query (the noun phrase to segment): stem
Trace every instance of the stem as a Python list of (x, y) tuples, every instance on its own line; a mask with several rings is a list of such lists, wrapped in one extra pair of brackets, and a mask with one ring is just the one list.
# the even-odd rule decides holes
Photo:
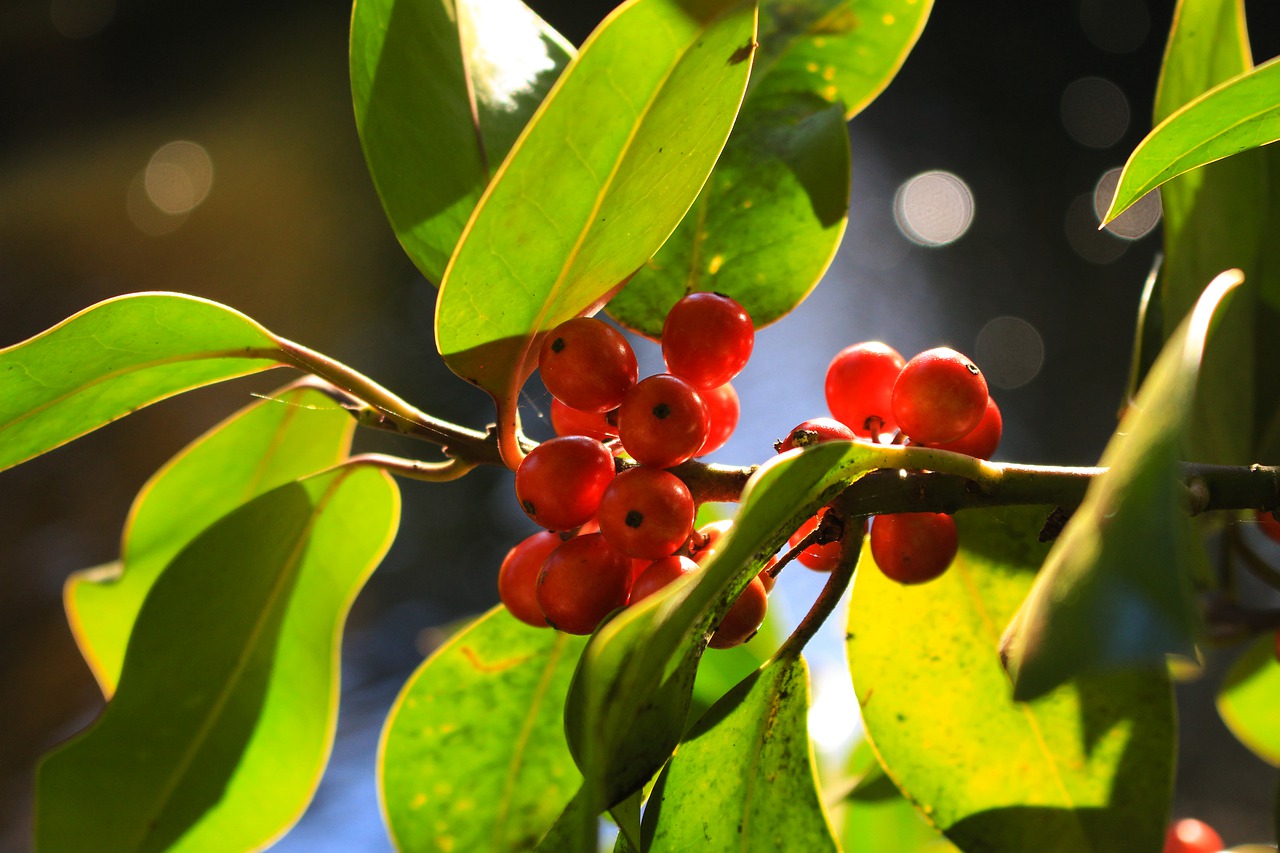
[(366, 465), (379, 468), (407, 478), (431, 482), (447, 482), (462, 477), (477, 465), (473, 462), (465, 461), (461, 459), (450, 459), (444, 462), (433, 463), (376, 453), (367, 453), (354, 456), (347, 460), (348, 465)]
[(857, 566), (865, 530), (865, 521), (859, 520), (847, 522), (842, 542), (840, 559), (813, 605), (797, 627), (775, 654), (775, 659), (794, 659), (829, 617), (834, 610), (853, 577)]

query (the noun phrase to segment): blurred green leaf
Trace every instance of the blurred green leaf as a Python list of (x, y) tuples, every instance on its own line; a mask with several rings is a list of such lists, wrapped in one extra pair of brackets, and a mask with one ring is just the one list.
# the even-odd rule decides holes
[(728, 136), (746, 84), (755, 32), (755, 5), (734, 0), (628, 0), (594, 31), (532, 120), (477, 207), (448, 268), (437, 303), (436, 328), (438, 349), (452, 371), (489, 392), (498, 403), (501, 434), (507, 447), (513, 445), (516, 401), (521, 386), (535, 365), (541, 336), (562, 321), (596, 309), (661, 246), (694, 201)]
[(759, 851), (800, 850), (810, 853), (839, 850), (819, 797), (807, 727), (809, 700), (808, 668), (800, 654), (772, 660), (722, 698), (694, 726), (660, 776), (644, 814), (644, 834), (648, 851)]
[(146, 596), (165, 567), (195, 537), (221, 517), (260, 494), (338, 463), (347, 453), (355, 423), (351, 416), (321, 392), (301, 387), (284, 389), (270, 399), (252, 404), (190, 444), (152, 476), (136, 498), (124, 533), (121, 559), (111, 570), (91, 569), (75, 573), (68, 580), (63, 594), (71, 629), (82, 652), (108, 700), (116, 689), (131, 628)]
[(195, 297), (168, 293), (144, 293), (114, 298), (94, 305), (33, 338), (0, 350), (0, 471), (30, 459), (156, 401), (190, 389), (278, 366), (281, 354), (271, 334), (248, 317), (222, 305)]
[[(850, 482), (883, 462), (882, 451), (871, 444), (832, 442), (775, 457), (763, 465), (748, 484), (735, 525), (725, 537), (721, 550), (697, 573), (615, 616), (596, 631), (582, 656), (566, 706), (566, 725), (571, 750), (585, 777), (584, 802), (595, 804), (595, 813), (641, 788), (669, 757), (684, 730), (696, 666), (704, 650), (707, 633), (790, 533)], [(592, 824), (579, 820), (579, 834), (590, 832)]]
[(223, 517), (189, 543), (156, 582), (137, 616), (116, 695), (92, 728), (44, 758), (37, 777), (36, 841), (45, 853), (73, 852), (249, 850), (268, 845), (299, 818), (315, 790), (331, 747), (336, 718), (339, 643), (343, 621), (355, 595), (387, 549), (398, 522), (399, 493), (387, 473), (354, 465), (277, 487)]
[(1262, 759), (1280, 767), (1280, 665), (1277, 661), (1277, 645), (1274, 633), (1268, 633), (1254, 641), (1232, 666), (1225, 677), (1217, 699), (1218, 710), (1225, 724), (1241, 742)]
[(1110, 470), (1095, 479), (1053, 547), (1030, 594), (1001, 641), (1018, 698), (1031, 700), (1083, 673), (1118, 667), (1154, 666), (1164, 671), (1166, 654), (1179, 653), (1192, 658), (1199, 625), (1191, 579), (1196, 562), (1206, 557), (1187, 510), (1186, 488), (1176, 479), (1200, 364), (1216, 311), (1242, 280), (1237, 270), (1215, 277), (1190, 315), (1170, 338), (1104, 452), (1100, 464)]
[(943, 577), (919, 586), (898, 585), (873, 568), (869, 553), (855, 581), (848, 621), (848, 653), (866, 730), (889, 775), (928, 819), (963, 850), (1017, 853), (1095, 853), (1158, 849), (1164, 834), (1172, 774), (1174, 739), (1172, 691), (1164, 670), (1085, 676), (1030, 703), (1015, 702), (997, 652), (1000, 628), (1015, 612), (1031, 585), (1047, 548), (1036, 540), (1048, 508), (1028, 507), (996, 511), (972, 510), (956, 514), (961, 552)]
[(1227, 80), (1173, 112), (1139, 144), (1127, 161), (1114, 197), (1103, 221), (1109, 222), (1147, 193), (1171, 178), (1208, 163), (1280, 140), (1280, 60), (1272, 60)]
[(660, 251), (609, 303), (608, 312), (623, 325), (656, 339), (670, 306), (691, 291), (712, 290), (731, 296), (743, 305), (759, 329), (785, 315), (804, 299), (827, 270), (847, 224), (850, 152), (845, 120), (869, 103), (892, 79), (918, 37), (932, 4), (913, 0), (768, 2), (761, 4), (758, 57), (742, 110), (719, 162), (690, 211)]
[(351, 20), (350, 69), (356, 121), (369, 169), (395, 233), (411, 259), (431, 282), (438, 284), (465, 225), (490, 178), (573, 54), (572, 46), (519, 0), (357, 0)]
[(524, 625), (499, 605), (430, 656), (406, 683), (388, 718), (380, 750), (380, 796), (392, 838), (399, 849), (412, 851), (531, 850), (569, 802), (581, 779), (564, 742), (563, 705), (584, 638)]
[(924, 853), (938, 850), (942, 836), (924, 820), (911, 803), (904, 798), (872, 756), (873, 768), (850, 796), (833, 809), (833, 817), (840, 829), (841, 848), (848, 853), (877, 853), (891, 842), (895, 853)]
[[(1225, 311), (1221, 323), (1229, 330), (1207, 354), (1202, 365), (1198, 404), (1193, 408), (1190, 424), (1190, 459), (1221, 464), (1246, 464), (1254, 460), (1255, 403), (1255, 369), (1280, 355), (1264, 355), (1274, 334), (1255, 335), (1255, 329), (1268, 328), (1257, 315), (1257, 293), (1263, 280), (1258, 274), (1258, 246), (1271, 239), (1265, 226), (1269, 151), (1255, 151), (1206, 165), (1171, 179), (1160, 188), (1165, 255), (1156, 296), (1162, 306), (1163, 328), (1158, 323), (1153, 331), (1162, 340), (1193, 307), (1205, 283), (1225, 269), (1238, 268), (1246, 272), (1246, 283)], [(1252, 68), (1242, 3), (1237, 0), (1178, 3), (1165, 53), (1156, 98), (1154, 120), (1157, 124), (1209, 89)]]

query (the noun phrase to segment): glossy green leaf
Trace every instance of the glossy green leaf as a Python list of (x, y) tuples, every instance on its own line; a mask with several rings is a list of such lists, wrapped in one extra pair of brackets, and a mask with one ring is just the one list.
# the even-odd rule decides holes
[(155, 583), (137, 616), (115, 696), (92, 728), (46, 757), (37, 777), (36, 840), (41, 851), (217, 851), (257, 849), (270, 843), (296, 821), (312, 796), (330, 751), (336, 720), (341, 625), (356, 594), (389, 545), (398, 521), (399, 493), (387, 473), (351, 465), (273, 489), (223, 517), (188, 544)]
[(1277, 659), (1275, 634), (1268, 633), (1253, 642), (1228, 671), (1216, 701), (1219, 712), (1227, 726), (1243, 744), (1261, 758), (1280, 767), (1280, 664)]
[(1147, 193), (1171, 178), (1203, 165), (1280, 140), (1280, 61), (1272, 60), (1234, 77), (1215, 87), (1172, 113), (1144, 139), (1130, 156), (1121, 175), (1115, 196), (1104, 218), (1104, 222), (1110, 221)]
[(1028, 704), (1014, 701), (997, 652), (998, 635), (1031, 586), (1047, 547), (1036, 541), (1048, 507), (971, 511), (956, 514), (961, 551), (942, 578), (917, 586), (898, 585), (873, 568), (869, 553), (855, 580), (848, 621), (848, 654), (866, 731), (891, 778), (928, 818), (963, 850), (1017, 853), (1096, 853), (1159, 849), (1167, 817), (1174, 747), (1173, 696), (1166, 672), (1157, 670), (1085, 676)]
[(708, 632), (763, 564), (801, 523), (849, 483), (903, 451), (899, 448), (884, 448), (849, 442), (831, 442), (772, 458), (749, 481), (734, 528), (725, 536), (723, 548), (699, 573), (626, 610), (597, 629), (581, 659), (566, 707), (566, 724), (571, 750), (586, 779), (588, 801), (597, 804), (596, 812), (642, 787), (669, 757), (683, 731), (696, 667)]
[(850, 154), (845, 120), (871, 101), (894, 76), (919, 35), (932, 4), (926, 0), (883, 0), (857, 4), (843, 0), (806, 0), (802, 2), (766, 2), (761, 5), (758, 55), (743, 108), (719, 162), (687, 216), (663, 247), (608, 304), (609, 314), (625, 326), (656, 339), (669, 307), (690, 291), (711, 290), (730, 295), (745, 307), (758, 328), (773, 322), (797, 306), (818, 282), (832, 260), (847, 223)]
[(809, 678), (805, 660), (798, 654), (772, 660), (726, 695), (695, 724), (659, 778), (644, 814), (644, 834), (649, 851), (754, 851), (803, 850), (809, 853), (839, 850), (820, 800), (808, 732)]
[(220, 518), (260, 494), (338, 463), (348, 452), (355, 421), (328, 396), (306, 387), (286, 388), (270, 399), (253, 403), (188, 446), (153, 475), (136, 498), (124, 533), (121, 560), (109, 570), (91, 569), (72, 574), (64, 589), (64, 601), (75, 640), (108, 699), (115, 692), (131, 628), (149, 590), (169, 563), (196, 536)]
[(1101, 463), (1109, 472), (1096, 478), (1056, 542), (1030, 595), (1006, 633), (1002, 645), (1018, 698), (1037, 698), (1081, 673), (1119, 667), (1154, 666), (1164, 669), (1166, 654), (1193, 656), (1199, 621), (1191, 580), (1196, 561), (1206, 557), (1186, 509), (1186, 490), (1176, 478), (1199, 369), (1216, 310), (1242, 280), (1237, 270), (1215, 277), (1193, 312), (1170, 338), (1104, 452)]
[(568, 803), (581, 781), (564, 740), (563, 708), (570, 681), (585, 639), (523, 624), (499, 605), (440, 648), (421, 665), (402, 690), (387, 721), (380, 749), (381, 798), (391, 836), (399, 849), (408, 851), (531, 850)]
[(281, 355), (271, 334), (245, 315), (213, 302), (181, 294), (145, 293), (114, 298), (94, 305), (33, 338), (0, 350), (0, 470), (30, 459), (147, 405), (186, 390), (277, 366)]
[(452, 371), (489, 392), (498, 401), (500, 430), (506, 447), (514, 446), (515, 405), (519, 389), (535, 365), (541, 335), (564, 320), (594, 310), (659, 249), (694, 201), (728, 136), (746, 84), (755, 32), (755, 5), (737, 0), (628, 0), (594, 31), (530, 122), (477, 207), (445, 275), (437, 303), (437, 347)]
[[(1268, 151), (1253, 151), (1198, 168), (1170, 180), (1160, 188), (1165, 255), (1157, 295), (1165, 321), (1153, 330), (1162, 340), (1193, 307), (1206, 281), (1227, 268), (1244, 269), (1247, 281), (1220, 321), (1228, 331), (1205, 357), (1199, 385), (1199, 403), (1193, 410), (1190, 425), (1190, 459), (1220, 464), (1245, 464), (1254, 461), (1255, 397), (1254, 364), (1269, 363), (1260, 351), (1255, 361), (1255, 345), (1265, 349), (1274, 335), (1255, 336), (1255, 329), (1265, 328), (1257, 314), (1257, 292), (1262, 279), (1257, 273), (1259, 245), (1270, 239), (1265, 228)], [(1241, 0), (1216, 0), (1177, 4), (1158, 85), (1154, 118), (1157, 124), (1211, 88), (1252, 68)]]
[(394, 230), (403, 247), (428, 280), (438, 284), (463, 228), (491, 175), (571, 57), (573, 47), (519, 0), (356, 0), (351, 24), (350, 69), (356, 122), (371, 175)]

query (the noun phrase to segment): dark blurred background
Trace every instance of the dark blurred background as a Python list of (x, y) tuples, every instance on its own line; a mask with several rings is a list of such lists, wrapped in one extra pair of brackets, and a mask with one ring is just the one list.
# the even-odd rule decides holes
[[(0, 346), (24, 339), (99, 299), (140, 290), (179, 290), (228, 303), (280, 333), (360, 368), (432, 413), (478, 427), (492, 417), (488, 399), (448, 373), (435, 353), (431, 327), (435, 292), (398, 248), (368, 178), (354, 126), (347, 77), (348, 0), (188, 0), (8, 0), (0, 6)], [(940, 2), (914, 53), (886, 93), (850, 124), (855, 167), (850, 225), (842, 250), (815, 296), (786, 320), (760, 333), (757, 354), (742, 378), (743, 427), (716, 459), (750, 464), (768, 456), (772, 438), (823, 410), (822, 374), (832, 354), (856, 340), (883, 338), (906, 354), (946, 343), (972, 354), (991, 379), (1007, 425), (999, 459), (1062, 464), (1093, 464), (1113, 427), (1124, 384), (1136, 300), (1160, 242), (1154, 216), (1127, 224), (1127, 239), (1096, 231), (1093, 194), (1149, 129), (1153, 91), (1173, 3), (1138, 0), (1065, 0), (1051, 4)], [(33, 767), (42, 751), (86, 725), (100, 709), (100, 696), (65, 624), (59, 592), (69, 572), (113, 560), (130, 500), (152, 471), (208, 426), (289, 378), (280, 371), (200, 391), (155, 406), (0, 477), (0, 851), (28, 848)], [(340, 741), (315, 806), (281, 850), (387, 850), (373, 794), (374, 747), (382, 717), (398, 688), (447, 624), (496, 603), (495, 573), (503, 552), (531, 528), (511, 499), (509, 474), (485, 470), (446, 486), (405, 483), (405, 522), (391, 554), (356, 603), (347, 632)], [(1183, 691), (1184, 755), (1176, 810), (1219, 825), (1229, 842), (1269, 839), (1275, 772), (1249, 756), (1216, 722), (1208, 679)], [(577, 44), (612, 3), (559, 1), (530, 4)], [(1280, 12), (1273, 2), (1247, 4), (1258, 62), (1280, 51)], [(546, 401), (531, 391), (527, 417), (538, 430)], [(640, 353), (656, 370), (656, 349)]]

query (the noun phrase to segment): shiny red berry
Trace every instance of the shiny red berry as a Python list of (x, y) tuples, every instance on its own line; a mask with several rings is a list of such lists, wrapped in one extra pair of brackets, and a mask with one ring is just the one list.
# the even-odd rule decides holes
[[(841, 543), (837, 541), (811, 545), (797, 555), (796, 559), (803, 565), (815, 571), (830, 572), (838, 565), (841, 553)], [(805, 521), (792, 535), (788, 541), (788, 548), (795, 548), (803, 538), (816, 529), (826, 511), (825, 506), (818, 514)]]
[(737, 393), (731, 384), (727, 383), (712, 389), (699, 392), (707, 409), (709, 428), (708, 436), (695, 456), (703, 456), (721, 448), (728, 440), (736, 428), (740, 415), (740, 403)]
[(710, 648), (723, 649), (734, 647), (748, 641), (757, 633), (767, 614), (768, 602), (767, 591), (761, 580), (756, 576), (739, 596), (718, 625), (708, 644)]
[(699, 565), (689, 558), (679, 555), (672, 555), (651, 562), (635, 580), (631, 593), (630, 604), (633, 605), (653, 594), (679, 578), (697, 572)]
[(626, 604), (630, 592), (632, 561), (609, 545), (600, 533), (578, 536), (563, 543), (545, 559), (537, 581), (536, 599), (549, 625), (567, 633), (590, 634), (605, 616)]
[(1224, 844), (1219, 834), (1208, 825), (1196, 819), (1182, 819), (1173, 823), (1167, 830), (1163, 853), (1218, 853), (1223, 850)]
[(1002, 416), (993, 398), (988, 398), (987, 406), (981, 419), (976, 427), (963, 436), (952, 441), (929, 446), (944, 450), (960, 453), (980, 459), (990, 459), (997, 448), (1002, 434)]
[(689, 489), (678, 477), (666, 471), (654, 468), (639, 467), (627, 470), (617, 475), (605, 490), (597, 515), (600, 531), (614, 548), (630, 557), (656, 560), (674, 553), (686, 540), (692, 530), (695, 513), (695, 505)]
[(805, 421), (793, 428), (785, 438), (775, 443), (775, 449), (780, 453), (799, 447), (803, 447), (834, 440), (855, 440), (856, 436), (853, 430), (842, 422), (828, 418), (814, 418)]
[(536, 598), (537, 580), (546, 557), (564, 542), (558, 534), (542, 531), (525, 539), (510, 550), (501, 564), (498, 581), (500, 599), (514, 617), (526, 623), (538, 627), (546, 627), (547, 623)]
[(956, 555), (958, 547), (957, 533), (953, 518), (947, 514), (924, 513), (902, 513), (875, 517), (869, 536), (871, 552), (876, 564), (887, 577), (903, 584), (919, 584), (935, 579), (944, 573)]
[(534, 522), (550, 530), (569, 530), (584, 524), (595, 516), (606, 488), (614, 478), (615, 464), (613, 456), (601, 442), (581, 436), (565, 436), (550, 439), (540, 444), (526, 456), (516, 471), (515, 488), (519, 504)]
[(553, 397), (550, 409), (552, 425), (558, 436), (577, 435), (584, 436), (604, 442), (617, 437), (617, 425), (610, 421), (611, 413), (585, 412), (568, 406)]
[(623, 447), (638, 463), (655, 468), (669, 468), (691, 459), (705, 443), (709, 434), (709, 422), (706, 407), (699, 393), (686, 382), (670, 374), (658, 374), (642, 380), (627, 394), (618, 412), (619, 432)]
[(896, 429), (896, 422), (892, 409), (892, 388), (906, 361), (896, 350), (884, 343), (875, 341), (855, 344), (840, 351), (833, 359), (828, 367), (825, 380), (825, 394), (828, 407), (834, 418), (845, 424), (859, 436), (868, 438)]
[(669, 372), (682, 378), (699, 390), (715, 388), (725, 384), (740, 372), (749, 359), (754, 344), (754, 326), (750, 317), (743, 307), (729, 296), (711, 292), (695, 292), (684, 297), (671, 308), (665, 320), (661, 339), (664, 358)]
[(588, 412), (606, 412), (617, 407), (626, 393), (638, 380), (638, 366), (634, 352), (621, 333), (601, 320), (581, 317), (566, 321), (551, 331), (543, 341), (539, 355), (539, 371), (544, 384), (553, 396), (572, 408)]
[(977, 367), (966, 357), (952, 349), (941, 347), (926, 351), (914, 357), (904, 366), (893, 387), (892, 402), (894, 417), (900, 429), (916, 443), (933, 445), (956, 440), (975, 428), (983, 417), (989, 396), (986, 381)]

